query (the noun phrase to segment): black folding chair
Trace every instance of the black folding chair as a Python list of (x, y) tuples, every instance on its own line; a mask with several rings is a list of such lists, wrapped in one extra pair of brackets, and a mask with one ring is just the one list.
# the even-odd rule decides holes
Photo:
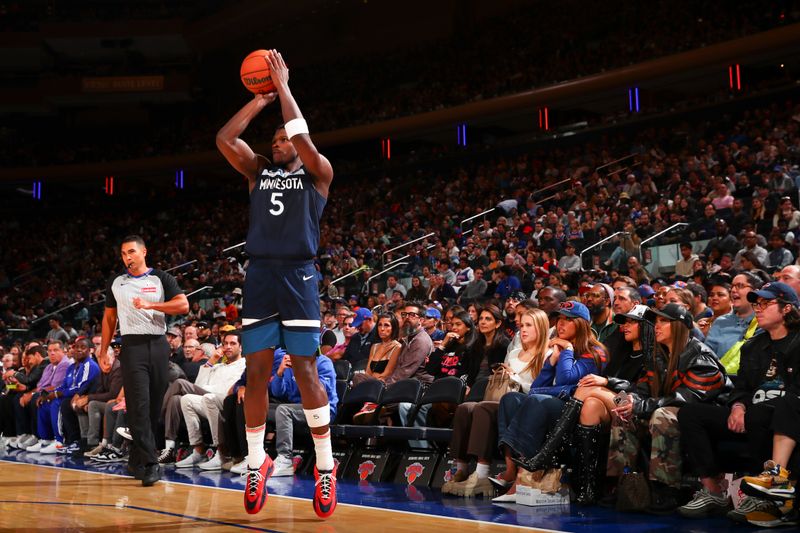
[(352, 366), (350, 362), (344, 359), (340, 359), (333, 362), (337, 380), (344, 380), (350, 382), (352, 378)]
[(482, 377), (477, 379), (467, 394), (463, 402), (479, 402), (483, 401), (484, 395), (489, 382), (489, 377)]
[(342, 426), (342, 435), (346, 438), (370, 438), (383, 436), (385, 429), (391, 426), (378, 425), (382, 408), (387, 405), (405, 402), (416, 404), (420, 397), (422, 390), (422, 383), (415, 379), (405, 379), (397, 382), (386, 388), (382, 396), (378, 406), (366, 424), (350, 424)]
[[(338, 420), (342, 421), (347, 420), (365, 403), (374, 403), (379, 404), (384, 393), (384, 382), (377, 380), (369, 380), (359, 384), (348, 391), (344, 399), (341, 403)], [(348, 425), (340, 424), (331, 425), (331, 436), (345, 436), (344, 428)]]
[[(464, 398), (465, 390), (464, 382), (455, 377), (447, 377), (434, 381), (423, 394), (416, 406), (409, 413), (408, 421), (412, 424), (422, 406), (437, 403), (446, 403), (461, 404)], [(422, 427), (384, 427), (383, 436), (394, 439), (419, 440), (449, 441), (452, 434), (452, 428)]]

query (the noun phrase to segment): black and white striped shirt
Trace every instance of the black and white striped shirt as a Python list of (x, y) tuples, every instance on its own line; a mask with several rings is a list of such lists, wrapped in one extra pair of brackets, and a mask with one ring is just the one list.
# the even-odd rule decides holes
[(123, 336), (135, 334), (152, 335), (163, 335), (166, 331), (165, 313), (153, 310), (137, 309), (133, 306), (133, 299), (137, 297), (150, 303), (166, 302), (183, 292), (172, 275), (157, 269), (148, 269), (145, 273), (139, 276), (134, 276), (127, 272), (112, 277), (107, 284), (105, 307), (117, 309), (120, 331)]

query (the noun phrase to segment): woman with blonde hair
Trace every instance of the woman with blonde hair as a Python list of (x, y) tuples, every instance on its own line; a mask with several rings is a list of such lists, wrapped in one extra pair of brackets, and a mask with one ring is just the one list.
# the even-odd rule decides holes
[(561, 417), (575, 417), (570, 411), (580, 412), (580, 403), (569, 401), (582, 378), (590, 374), (601, 374), (607, 361), (607, 350), (596, 338), (591, 328), (591, 318), (588, 308), (580, 302), (567, 301), (561, 304), (558, 311), (560, 315), (556, 327), (557, 336), (548, 342), (549, 352), (527, 396), (516, 392), (507, 394), (501, 399), (498, 418), (500, 438), (499, 442), (506, 456), (517, 464), (526, 468), (542, 446), (548, 428), (554, 427)]
[[(480, 402), (465, 402), (457, 407), (453, 424), (454, 432), (449, 448), (456, 462), (457, 469), (452, 480), (442, 487), (442, 492), (464, 496), (473, 496), (483, 494), (493, 494), (494, 489), (489, 479), (489, 467), (494, 450), (497, 437), (497, 427), (498, 401), (484, 401)], [(516, 315), (521, 342), (517, 345), (511, 345), (504, 362), (495, 367), (495, 371), (507, 373), (510, 380), (518, 384), (522, 392), (527, 393), (544, 365), (548, 354), (548, 341), (549, 319), (544, 311), (537, 309), (528, 309)], [(477, 457), (477, 466), (472, 475), (467, 476), (467, 468), (470, 456)], [(507, 463), (507, 472), (513, 478), (516, 474), (516, 469), (509, 459)], [(489, 312), (484, 308), (482, 315)]]

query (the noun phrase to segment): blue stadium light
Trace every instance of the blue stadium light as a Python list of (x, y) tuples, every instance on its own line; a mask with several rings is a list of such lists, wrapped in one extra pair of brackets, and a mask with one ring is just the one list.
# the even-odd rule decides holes
[(175, 176), (175, 185), (177, 189), (184, 189), (184, 169), (180, 169), (176, 171)]
[(32, 193), (32, 197), (37, 200), (41, 200), (42, 196), (42, 181), (34, 181), (33, 184)]
[(457, 132), (457, 142), (458, 146), (465, 147), (467, 146), (466, 123), (463, 123), (456, 126)]
[(628, 92), (629, 96), (629, 112), (640, 112), (639, 93), (639, 87), (632, 87), (634, 88), (629, 88)]

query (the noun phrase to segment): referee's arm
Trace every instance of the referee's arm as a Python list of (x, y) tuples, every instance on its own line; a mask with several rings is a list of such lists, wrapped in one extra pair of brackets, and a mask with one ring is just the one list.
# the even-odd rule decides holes
[(133, 304), (136, 309), (155, 310), (170, 315), (186, 314), (189, 310), (189, 303), (185, 294), (179, 294), (169, 300), (164, 302), (149, 302), (138, 297), (133, 299)]
[(117, 318), (117, 311), (116, 307), (105, 307), (102, 320), (101, 341), (101, 345), (100, 349), (97, 353), (98, 358), (106, 354), (112, 338), (116, 329)]

